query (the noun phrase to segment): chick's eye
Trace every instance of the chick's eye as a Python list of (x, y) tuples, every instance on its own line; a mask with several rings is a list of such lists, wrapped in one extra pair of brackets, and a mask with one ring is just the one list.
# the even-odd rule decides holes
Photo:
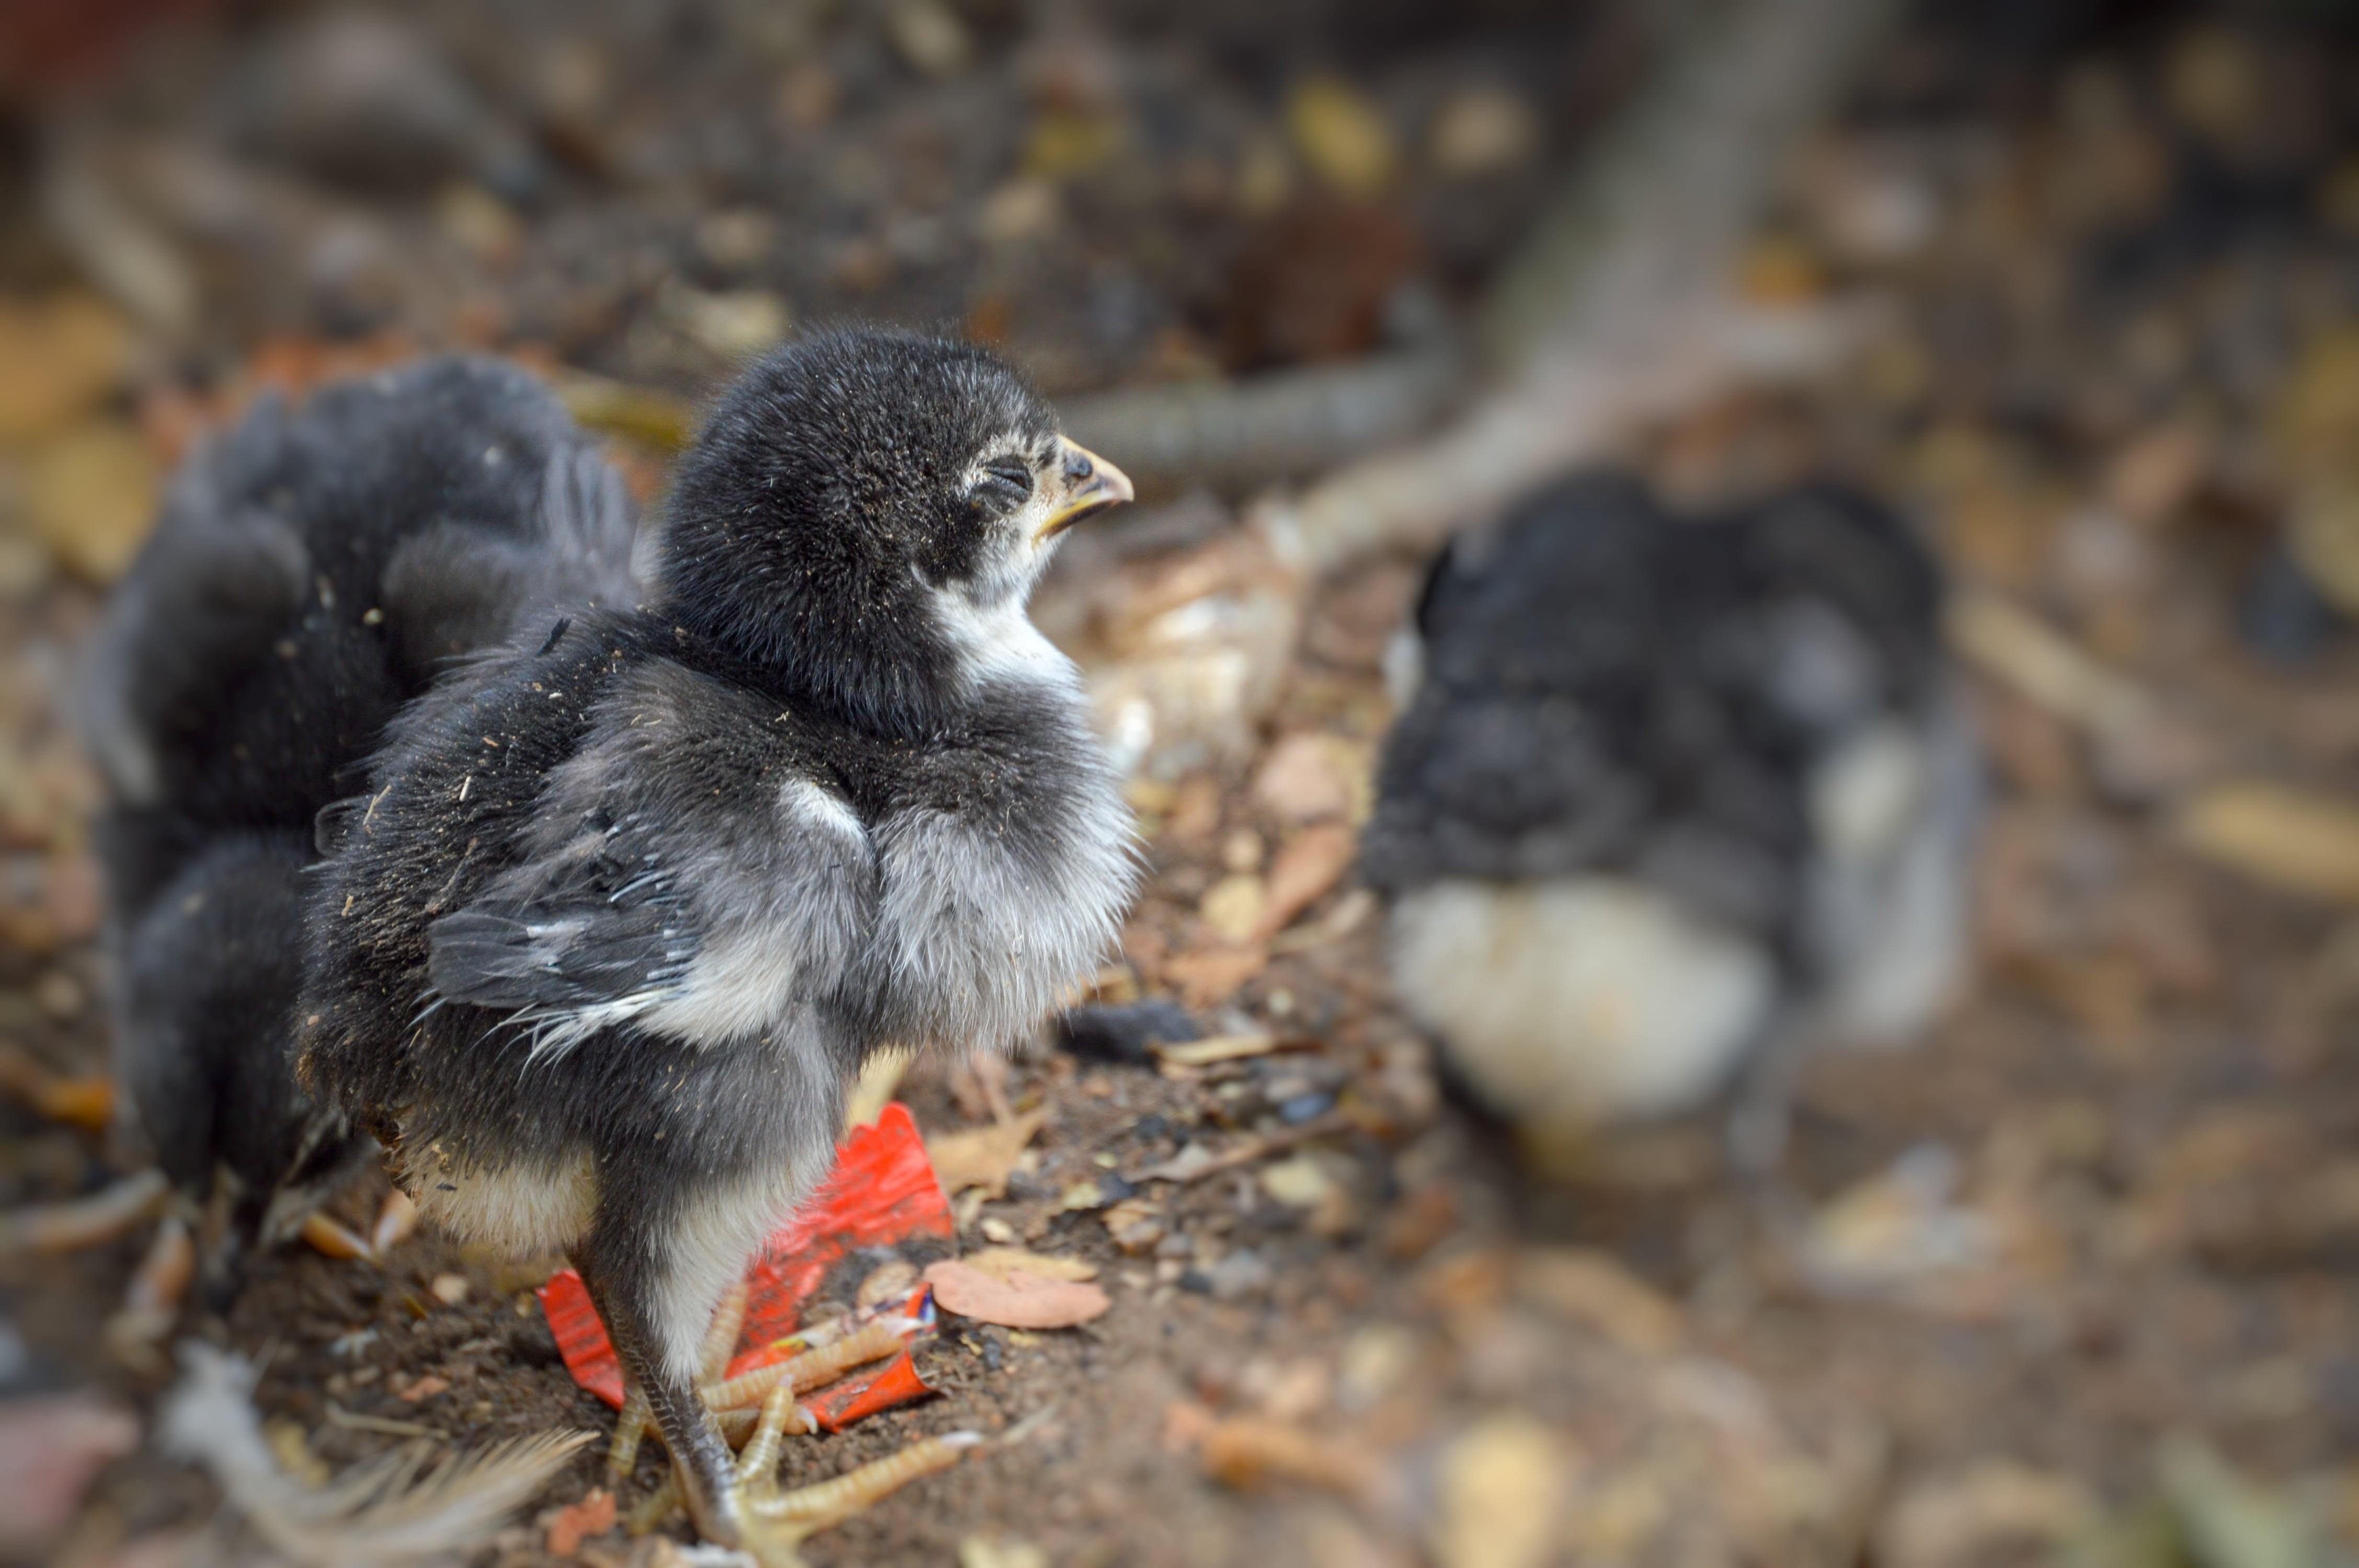
[(995, 511), (1010, 510), (1029, 499), (1032, 482), (1029, 468), (1016, 457), (995, 459), (985, 464), (971, 495), (975, 503)]

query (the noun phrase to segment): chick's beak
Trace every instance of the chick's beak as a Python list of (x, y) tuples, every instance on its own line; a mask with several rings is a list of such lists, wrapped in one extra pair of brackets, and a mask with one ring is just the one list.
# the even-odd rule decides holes
[(1083, 518), (1109, 507), (1134, 500), (1135, 489), (1129, 478), (1115, 466), (1060, 435), (1059, 438), (1059, 475), (1065, 488), (1063, 502), (1035, 534), (1035, 542), (1044, 544)]

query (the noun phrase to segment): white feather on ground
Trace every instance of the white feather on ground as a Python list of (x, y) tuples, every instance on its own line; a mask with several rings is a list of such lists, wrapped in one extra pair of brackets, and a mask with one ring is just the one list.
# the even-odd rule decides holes
[(188, 1342), (179, 1351), (187, 1374), (166, 1404), (161, 1423), (162, 1444), (176, 1457), (201, 1464), (214, 1476), (228, 1501), (276, 1551), (301, 1563), (353, 1568), (428, 1563), (478, 1549), (516, 1509), (533, 1500), (592, 1434), (587, 1433), (545, 1433), (507, 1442), (425, 1470), (431, 1450), (419, 1444), (360, 1465), (323, 1487), (306, 1486), (282, 1470), (264, 1435), (251, 1393), (258, 1374), (245, 1359), (200, 1342)]

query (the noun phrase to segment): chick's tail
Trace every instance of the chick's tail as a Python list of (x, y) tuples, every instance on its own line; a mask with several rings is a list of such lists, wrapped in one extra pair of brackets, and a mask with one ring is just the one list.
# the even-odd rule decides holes
[(310, 1486), (289, 1476), (274, 1456), (251, 1397), (257, 1373), (245, 1359), (196, 1340), (180, 1347), (186, 1376), (165, 1407), (160, 1432), (167, 1451), (208, 1468), (230, 1502), (274, 1550), (299, 1563), (355, 1568), (421, 1563), (471, 1553), (543, 1489), (592, 1434), (585, 1433), (545, 1433), (511, 1441), (427, 1468), (431, 1450), (420, 1444), (360, 1465), (323, 1486)]

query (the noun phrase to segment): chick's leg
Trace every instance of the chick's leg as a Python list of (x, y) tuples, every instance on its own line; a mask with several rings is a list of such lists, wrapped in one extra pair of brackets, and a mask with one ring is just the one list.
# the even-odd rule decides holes
[(716, 1544), (734, 1547), (742, 1543), (743, 1509), (734, 1455), (696, 1389), (696, 1366), (674, 1367), (667, 1351), (659, 1263), (648, 1256), (643, 1244), (612, 1237), (603, 1227), (573, 1258), (625, 1372), (667, 1445), (690, 1515), (701, 1536)]

